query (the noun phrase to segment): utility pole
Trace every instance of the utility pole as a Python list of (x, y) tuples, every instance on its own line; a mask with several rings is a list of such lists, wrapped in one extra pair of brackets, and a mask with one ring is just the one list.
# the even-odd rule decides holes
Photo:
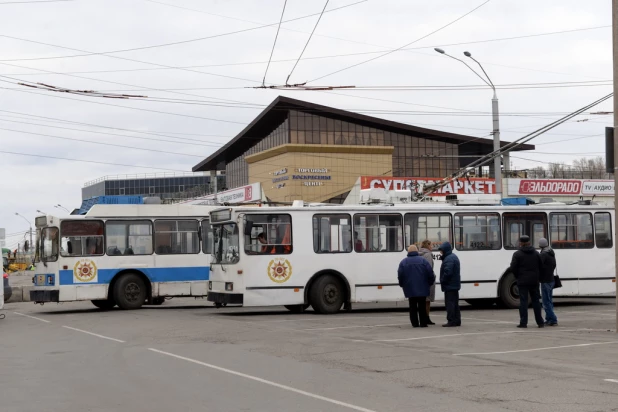
[[(616, 117), (616, 109), (618, 106), (618, 0), (612, 0), (612, 46), (613, 52), (614, 84), (614, 133), (618, 125), (618, 117)], [(618, 332), (618, 282), (616, 282), (616, 332)], [(616, 267), (618, 267), (618, 247), (614, 247), (615, 258), (614, 259), (614, 276), (616, 276)], [(618, 173), (616, 173), (616, 167), (614, 167), (614, 188), (618, 187)], [(616, 222), (616, 213), (614, 213), (614, 238), (618, 232), (618, 222)], [(618, 159), (618, 145), (614, 143), (614, 159)], [(616, 201), (614, 196), (614, 211), (618, 210)]]
[[(500, 139), (499, 116), (499, 112), (498, 99), (494, 87), (494, 94), (492, 100), (493, 133), (493, 146), (494, 152), (500, 152)], [(495, 193), (502, 196), (502, 183), (501, 160), (502, 155), (499, 155), (494, 158)]]

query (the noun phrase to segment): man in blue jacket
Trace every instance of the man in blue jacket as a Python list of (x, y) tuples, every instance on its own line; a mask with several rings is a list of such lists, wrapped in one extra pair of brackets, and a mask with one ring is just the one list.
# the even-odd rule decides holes
[(457, 256), (452, 253), (452, 245), (448, 242), (444, 242), (439, 248), (442, 258), (442, 262), (440, 270), (440, 280), (441, 290), (444, 292), (447, 315), (447, 323), (442, 325), (444, 327), (456, 327), (461, 326), (461, 318), (459, 306), (459, 291), (461, 286), (460, 271), (460, 262)]
[(410, 316), (410, 320), (413, 327), (427, 327), (429, 320), (426, 310), (426, 299), (430, 292), (430, 287), (435, 281), (435, 276), (430, 264), (424, 258), (419, 255), (416, 245), (411, 245), (408, 249), (407, 257), (400, 262), (398, 270), (398, 276), (399, 284), (403, 289), (405, 297), (409, 299)]

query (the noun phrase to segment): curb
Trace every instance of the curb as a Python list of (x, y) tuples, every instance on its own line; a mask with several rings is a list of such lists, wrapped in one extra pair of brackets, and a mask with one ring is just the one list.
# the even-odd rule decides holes
[(17, 286), (15, 287), (11, 287), (12, 293), (9, 298), (4, 302), (8, 303), (25, 302), (30, 302), (30, 291), (32, 288), (32, 286)]

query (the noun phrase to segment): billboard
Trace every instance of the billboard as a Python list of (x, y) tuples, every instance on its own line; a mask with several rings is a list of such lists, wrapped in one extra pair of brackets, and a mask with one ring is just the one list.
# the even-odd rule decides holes
[(261, 200), (261, 183), (254, 183), (249, 185), (240, 187), (215, 194), (205, 196), (183, 202), (183, 204), (194, 205), (210, 205), (226, 203), (239, 203), (257, 201)]
[[(361, 190), (372, 189), (383, 189), (387, 191), (394, 190), (408, 190), (418, 184), (424, 184), (436, 182), (442, 180), (441, 178), (411, 177), (365, 176), (361, 176)], [(443, 187), (432, 194), (432, 196), (445, 196), (451, 194), (495, 194), (495, 180), (487, 178), (462, 178), (450, 182)]]

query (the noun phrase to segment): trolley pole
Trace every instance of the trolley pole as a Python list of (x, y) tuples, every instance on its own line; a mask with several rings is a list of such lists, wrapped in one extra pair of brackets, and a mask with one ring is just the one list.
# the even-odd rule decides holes
[[(616, 115), (616, 108), (618, 108), (618, 0), (612, 0), (612, 38), (614, 85), (614, 132), (618, 126), (618, 118)], [(618, 334), (618, 282), (616, 282), (616, 331)], [(614, 240), (614, 251), (615, 255), (614, 262), (614, 276), (616, 276), (616, 267), (618, 267), (618, 248), (615, 244)], [(616, 173), (616, 168), (614, 165), (614, 192), (618, 186), (618, 173)], [(618, 231), (618, 222), (616, 222), (616, 213), (614, 213), (614, 239)], [(614, 143), (614, 159), (618, 159), (618, 145)], [(616, 196), (614, 193), (614, 211), (618, 211), (616, 200)]]

